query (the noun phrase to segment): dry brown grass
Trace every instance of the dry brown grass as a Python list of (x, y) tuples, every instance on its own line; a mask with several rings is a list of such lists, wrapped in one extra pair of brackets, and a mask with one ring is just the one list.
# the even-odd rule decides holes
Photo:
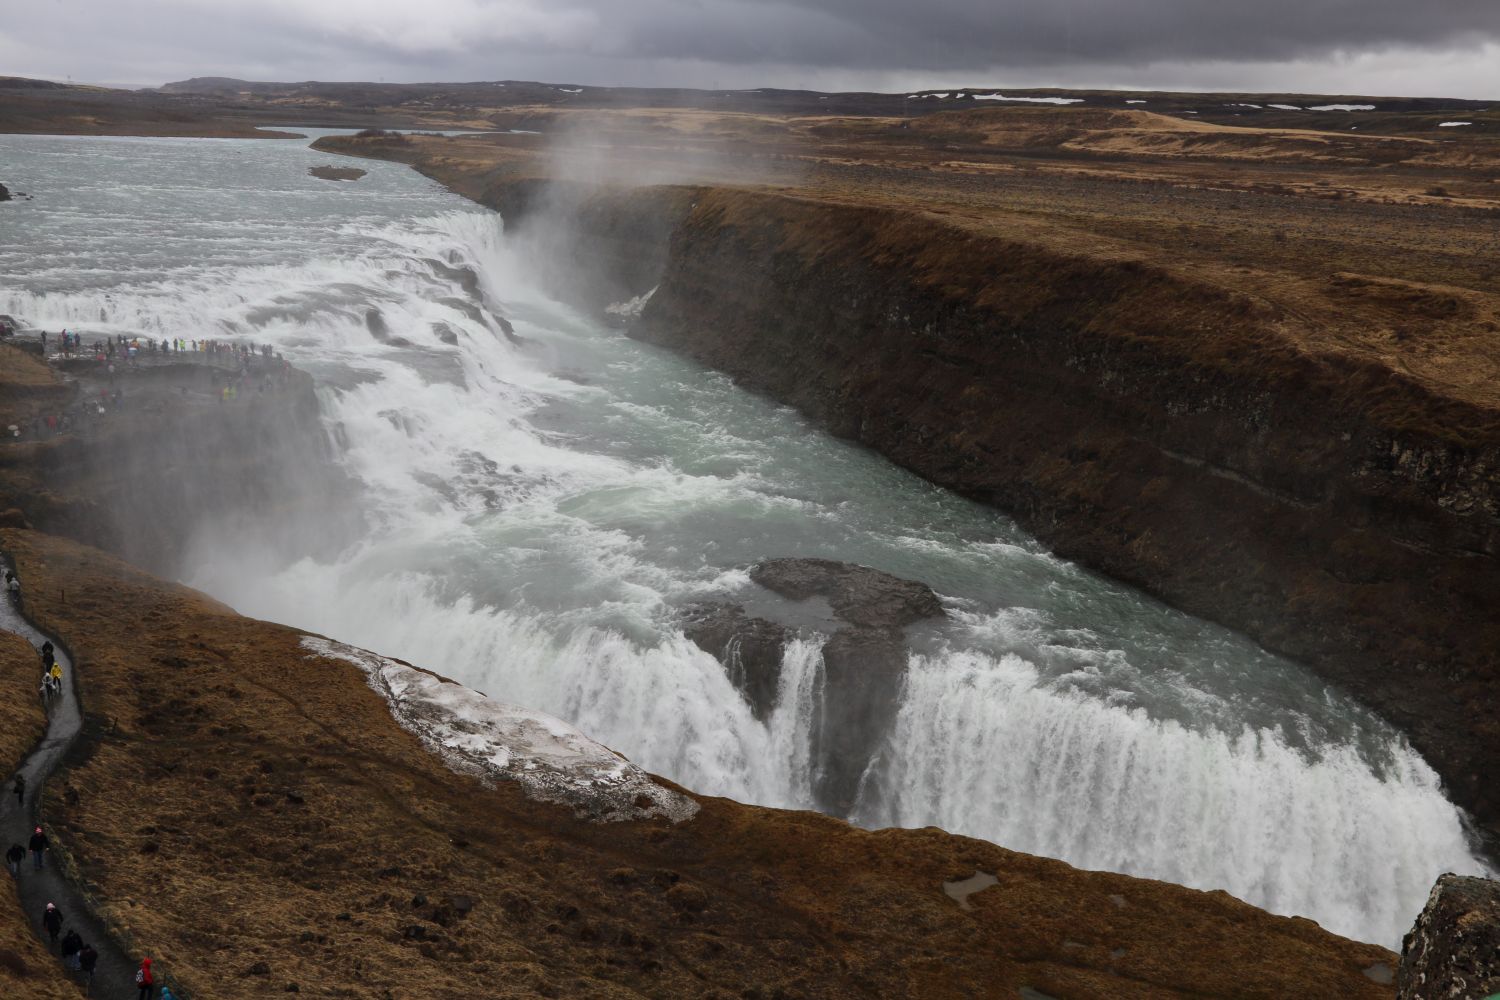
[[(40, 661), (36, 652), (26, 640), (9, 633), (0, 633), (0, 692), (5, 693), (0, 699), (0, 777), (7, 773), (27, 755), (44, 733), (46, 720), (37, 692), (41, 676)], [(9, 792), (8, 783), (4, 791)]]

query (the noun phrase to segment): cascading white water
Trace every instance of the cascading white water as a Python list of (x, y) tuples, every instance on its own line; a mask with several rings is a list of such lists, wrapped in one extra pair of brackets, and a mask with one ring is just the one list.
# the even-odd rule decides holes
[[(809, 555), (859, 562), (930, 583), (949, 601), (953, 620), (920, 637), (893, 731), (867, 774), (852, 818), (867, 824), (936, 825), (1077, 863), (1227, 890), (1275, 911), (1307, 915), (1342, 933), (1394, 945), (1439, 872), (1481, 869), (1432, 773), (1391, 729), (1290, 663), (1050, 556), (1003, 519), (814, 431), (788, 411), (739, 391), (725, 379), (619, 337), (539, 294), (534, 261), (504, 235), (500, 222), (396, 165), (372, 164), (367, 178), (346, 186), (305, 177), (306, 164), (323, 159), (293, 142), (192, 143), (179, 140), (63, 140), (5, 137), (0, 143), (37, 197), (0, 234), (0, 310), (51, 330), (245, 338), (272, 345), (319, 378), (326, 419), (341, 428), (342, 461), (363, 486), (369, 533), (335, 561), (273, 565), (253, 546), (209, 528), (198, 538), (188, 580), (250, 614), (289, 622), (437, 670), (497, 697), (561, 716), (645, 766), (702, 792), (801, 808), (813, 804), (812, 734), (821, 699), (821, 636), (808, 633), (784, 653), (779, 705), (761, 722), (716, 661), (683, 637), (673, 610), (694, 599), (750, 595), (745, 566), (765, 556)], [(497, 312), (513, 321), (519, 343), (504, 336)]]

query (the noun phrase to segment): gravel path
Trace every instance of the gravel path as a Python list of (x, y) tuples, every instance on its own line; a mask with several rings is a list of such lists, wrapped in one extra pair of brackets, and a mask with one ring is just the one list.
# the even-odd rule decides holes
[[(6, 777), (0, 807), (0, 852), (15, 842), (25, 846), (36, 824), (43, 785), (59, 765), (81, 731), (82, 718), (72, 660), (56, 637), (48, 636), (31, 626), (8, 597), (0, 600), (0, 628), (21, 636), (37, 648), (50, 639), (65, 675), (62, 695), (51, 700), (46, 734), (19, 770), (26, 780), (26, 800), (19, 806), (13, 791), (15, 774)], [(101, 922), (89, 911), (83, 896), (59, 870), (50, 851), (43, 871), (35, 871), (29, 851), (16, 884), (21, 904), (41, 940), (47, 940), (40, 919), (47, 903), (53, 901), (64, 916), (64, 936), (70, 926), (100, 953), (90, 997), (106, 1000), (138, 1000), (134, 977), (138, 963), (107, 934)], [(36, 697), (35, 691), (29, 689), (22, 696)], [(56, 838), (49, 829), (48, 836), (56, 845)]]

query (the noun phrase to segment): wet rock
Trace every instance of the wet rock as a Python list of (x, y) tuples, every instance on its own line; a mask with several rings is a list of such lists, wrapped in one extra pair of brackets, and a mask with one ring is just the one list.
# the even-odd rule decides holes
[(525, 343), (525, 340), (515, 333), (513, 325), (506, 317), (496, 314), (495, 319), (505, 337), (513, 344), (518, 345)]
[(440, 321), (432, 324), (433, 332), (442, 343), (455, 346), (458, 342), (458, 335), (449, 324)]
[(382, 343), (400, 347), (407, 347), (411, 346), (410, 342), (404, 338), (392, 335), (382, 313), (376, 308), (369, 308), (365, 315), (365, 323), (368, 330), (375, 339)]
[(308, 168), (308, 173), (312, 176), (322, 179), (338, 181), (355, 181), (366, 175), (367, 171), (358, 168), (340, 167), (329, 165), (320, 165)]
[(866, 567), (823, 559), (784, 558), (764, 561), (751, 568), (750, 577), (755, 583), (792, 600), (803, 600), (815, 596), (825, 597), (840, 619), (853, 625), (882, 629), (899, 628), (927, 618), (939, 617), (944, 613), (940, 602), (929, 586)]
[(7, 188), (2, 184), (0, 184), (0, 202), (12, 200), (12, 196)]
[(366, 171), (362, 171), (358, 166), (331, 166), (324, 162), (324, 166), (309, 166), (308, 173), (326, 180), (357, 180), (361, 177), (365, 177)]
[(1439, 878), (1412, 930), (1405, 936), (1398, 978), (1398, 1000), (1467, 1000), (1500, 993), (1500, 881), (1446, 874)]
[(812, 734), (812, 748), (815, 764), (813, 790), (822, 809), (845, 816), (855, 803), (861, 778), (895, 720), (908, 661), (908, 649), (900, 629), (851, 628), (838, 631), (823, 647), (824, 672), (821, 710), (817, 714)]
[(776, 705), (783, 651), (790, 635), (785, 628), (767, 620), (749, 617), (741, 606), (724, 603), (705, 603), (691, 606), (684, 611), (683, 628), (687, 637), (722, 663), (731, 681), (746, 697), (756, 718), (764, 722)]

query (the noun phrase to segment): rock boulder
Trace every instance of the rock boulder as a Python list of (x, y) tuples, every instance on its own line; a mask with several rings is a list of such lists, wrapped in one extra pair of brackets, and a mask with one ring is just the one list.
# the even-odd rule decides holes
[(1500, 881), (1446, 874), (1439, 878), (1412, 930), (1405, 936), (1398, 980), (1398, 1000), (1478, 1000), (1500, 993)]
[(731, 681), (746, 697), (756, 718), (764, 722), (776, 705), (783, 652), (789, 636), (788, 629), (767, 620), (748, 616), (742, 606), (725, 603), (704, 603), (691, 606), (683, 612), (683, 629), (687, 637), (722, 663)]
[(751, 569), (750, 576), (754, 582), (792, 600), (804, 600), (814, 596), (825, 597), (840, 619), (854, 626), (877, 628), (900, 628), (923, 619), (941, 616), (944, 610), (934, 592), (927, 585), (866, 567), (823, 559), (783, 558), (763, 561)]

